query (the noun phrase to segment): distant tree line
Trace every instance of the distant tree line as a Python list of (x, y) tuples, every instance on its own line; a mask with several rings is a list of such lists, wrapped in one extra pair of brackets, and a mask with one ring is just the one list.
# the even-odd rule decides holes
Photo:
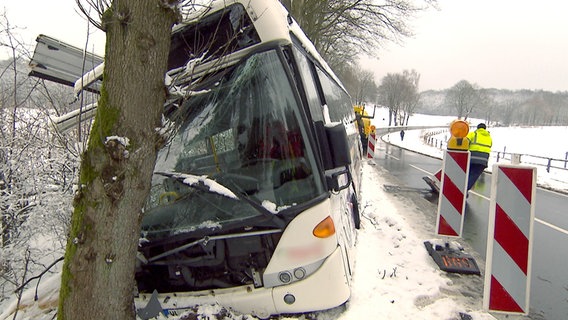
[(483, 119), (487, 122), (496, 125), (509, 126), (513, 125), (540, 126), (568, 125), (568, 92), (552, 92), (541, 90), (518, 90), (486, 89), (462, 79), (451, 88), (440, 91), (429, 91), (421, 93), (422, 99), (416, 111), (423, 113), (445, 115), (454, 115), (461, 119), (476, 118)]

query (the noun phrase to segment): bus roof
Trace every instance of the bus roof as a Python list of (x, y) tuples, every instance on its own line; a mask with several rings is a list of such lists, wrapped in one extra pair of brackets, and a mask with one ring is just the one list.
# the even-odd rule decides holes
[(240, 4), (245, 8), (251, 19), (260, 38), (262, 43), (273, 41), (282, 40), (289, 43), (292, 43), (291, 33), (297, 38), (306, 52), (331, 76), (337, 83), (343, 87), (343, 85), (336, 75), (323, 58), (295, 20), (278, 0), (214, 0), (207, 5), (199, 6), (198, 9), (187, 16), (183, 23), (177, 25), (172, 29), (173, 33), (187, 25), (196, 23), (201, 19), (234, 4)]

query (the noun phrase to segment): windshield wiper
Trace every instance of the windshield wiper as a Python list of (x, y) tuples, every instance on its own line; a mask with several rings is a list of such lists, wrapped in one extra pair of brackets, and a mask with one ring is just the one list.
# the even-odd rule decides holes
[(281, 217), (273, 213), (254, 200), (244, 191), (238, 188), (237, 184), (230, 180), (228, 181), (234, 186), (231, 188), (205, 176), (199, 176), (185, 173), (167, 172), (154, 172), (156, 174), (176, 179), (177, 180), (190, 187), (206, 192), (213, 193), (235, 200), (243, 200), (264, 216), (275, 223), (277, 227), (282, 228), (286, 226), (286, 221)]
[(208, 242), (218, 240), (224, 240), (234, 238), (250, 237), (252, 236), (273, 234), (282, 232), (282, 229), (272, 229), (268, 230), (265, 230), (226, 235), (212, 236), (206, 236), (191, 242), (174, 248), (149, 258), (142, 257), (138, 257), (142, 262), (146, 264), (153, 263), (163, 258), (177, 253), (194, 246), (198, 245), (202, 245), (206, 246)]
[(239, 200), (239, 197), (233, 193), (233, 191), (214, 180), (210, 179), (205, 176), (199, 176), (190, 174), (171, 172), (155, 172), (155, 174), (175, 179), (188, 186), (197, 189), (201, 191), (218, 194), (225, 197), (230, 199)]
[(233, 188), (230, 188), (230, 190), (236, 190), (242, 200), (246, 201), (250, 205), (253, 207), (263, 215), (267, 217), (272, 221), (276, 223), (277, 227), (284, 228), (286, 224), (285, 220), (277, 214), (273, 213), (269, 210), (254, 200), (243, 190), (233, 181), (229, 179), (228, 181), (233, 185)]

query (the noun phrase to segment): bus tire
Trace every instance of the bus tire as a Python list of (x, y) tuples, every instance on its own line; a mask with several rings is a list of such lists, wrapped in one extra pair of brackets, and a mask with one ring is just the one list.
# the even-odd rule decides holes
[(359, 209), (359, 206), (356, 195), (353, 193), (351, 197), (352, 210), (354, 225), (356, 229), (360, 229), (361, 227), (361, 221)]

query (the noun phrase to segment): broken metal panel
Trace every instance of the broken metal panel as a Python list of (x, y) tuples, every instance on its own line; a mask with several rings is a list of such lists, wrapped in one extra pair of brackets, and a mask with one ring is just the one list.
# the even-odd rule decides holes
[[(103, 62), (103, 57), (88, 52), (45, 35), (39, 35), (36, 39), (37, 44), (31, 60), (29, 64), (31, 69), (29, 75), (70, 86), (74, 86), (76, 80), (99, 65)], [(97, 81), (88, 88), (93, 91), (99, 91), (101, 82)]]
[(460, 249), (456, 249), (447, 242), (443, 247), (442, 245), (434, 244), (429, 241), (425, 241), (424, 244), (429, 254), (440, 268), (442, 270), (448, 272), (466, 274), (473, 274), (480, 275), (481, 273), (479, 268), (474, 258)]
[(61, 133), (64, 133), (73, 128), (76, 127), (79, 122), (83, 122), (91, 119), (95, 116), (97, 104), (94, 103), (72, 111), (59, 117), (53, 118), (52, 117), (52, 121), (57, 131)]
[(82, 90), (88, 90), (93, 91), (100, 92), (100, 88), (103, 74), (104, 70), (104, 62), (103, 62), (90, 71), (85, 74), (75, 82), (74, 87), (74, 96), (78, 96)]

